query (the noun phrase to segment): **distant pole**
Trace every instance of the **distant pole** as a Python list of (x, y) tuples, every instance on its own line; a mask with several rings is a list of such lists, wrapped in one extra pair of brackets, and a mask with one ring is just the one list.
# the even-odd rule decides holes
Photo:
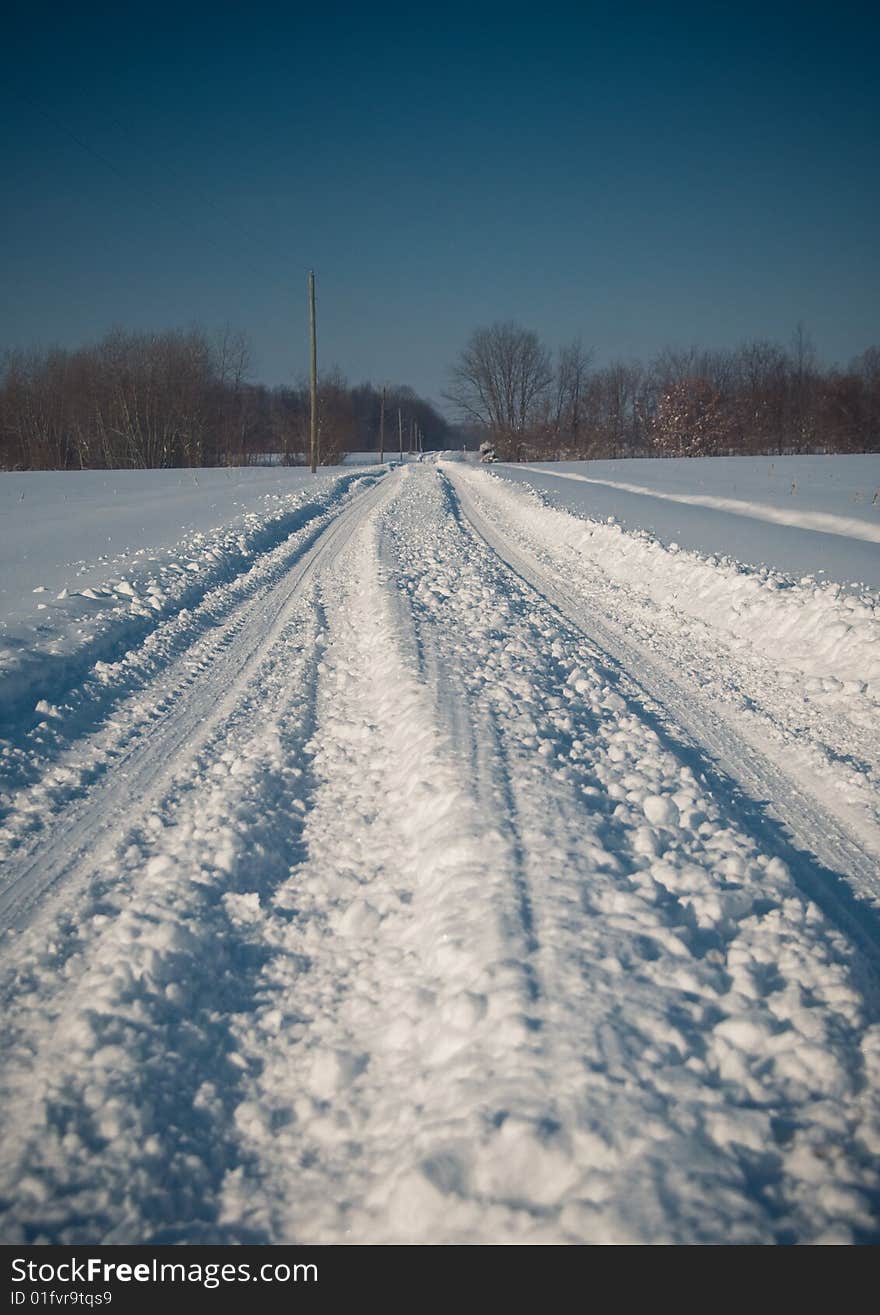
[(400, 408), (398, 408), (398, 419), (399, 441), (400, 459), (403, 460), (403, 430), (402, 413)]
[(380, 415), (379, 450), (379, 465), (383, 464), (384, 456), (384, 434), (385, 416), (386, 388), (383, 386), (381, 398)]
[(318, 458), (317, 406), (317, 362), (316, 339), (315, 284), (315, 278), (314, 271), (310, 271), (309, 276), (310, 345), (310, 467), (312, 475), (316, 473)]

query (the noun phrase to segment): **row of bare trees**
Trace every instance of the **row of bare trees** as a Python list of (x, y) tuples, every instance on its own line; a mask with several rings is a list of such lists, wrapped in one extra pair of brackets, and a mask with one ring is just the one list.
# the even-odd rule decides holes
[(596, 369), (592, 353), (577, 340), (559, 351), (555, 359), (534, 333), (508, 321), (476, 331), (452, 368), (447, 396), (467, 424), (489, 435), (499, 455), (509, 459), (614, 457), (644, 455), (689, 455), (875, 451), (880, 449), (880, 348), (871, 347), (844, 369), (822, 368), (802, 327), (797, 330), (788, 350), (767, 341), (754, 341), (727, 351), (664, 351), (648, 364), (620, 361)]
[[(500, 456), (513, 459), (879, 450), (880, 446), (880, 348), (871, 347), (844, 369), (823, 369), (802, 329), (787, 349), (759, 340), (729, 351), (665, 351), (648, 364), (617, 362), (597, 368), (592, 353), (576, 340), (553, 356), (534, 333), (506, 322), (475, 331), (452, 371), (447, 396), (476, 438), (491, 437)], [(250, 382), (251, 354), (245, 335), (226, 331), (214, 337), (195, 329), (154, 334), (114, 331), (97, 344), (71, 351), (55, 349), (8, 353), (0, 373), (0, 469), (231, 465), (271, 459), (292, 464), (304, 460), (308, 445), (309, 398), (307, 386), (272, 388)], [(378, 449), (382, 393), (373, 384), (350, 385), (336, 372), (319, 381), (319, 430), (322, 463), (333, 464), (349, 452)], [(455, 440), (449, 425), (432, 405), (404, 386), (385, 390), (386, 452), (396, 450), (401, 432), (407, 448), (418, 430), (427, 449), (448, 446)]]
[[(245, 464), (270, 460), (297, 465), (308, 450), (309, 399), (307, 386), (270, 388), (250, 382), (251, 352), (245, 335), (227, 330), (211, 338), (199, 329), (150, 334), (115, 331), (97, 344), (71, 351), (55, 349), (8, 353), (0, 374), (0, 469), (133, 468)], [(348, 451), (373, 451), (378, 444), (382, 392), (370, 383), (352, 387), (335, 371), (321, 379), (319, 389), (319, 433), (322, 464), (335, 464)], [(449, 426), (433, 407), (407, 387), (387, 388), (388, 449), (395, 450), (402, 431), (408, 445), (417, 425), (427, 446), (445, 446)]]

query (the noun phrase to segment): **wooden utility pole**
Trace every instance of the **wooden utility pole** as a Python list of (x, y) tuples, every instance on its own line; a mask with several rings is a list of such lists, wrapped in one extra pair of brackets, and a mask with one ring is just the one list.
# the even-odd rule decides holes
[(398, 419), (399, 441), (400, 460), (403, 460), (403, 430), (402, 413), (400, 408), (398, 408)]
[(314, 271), (310, 271), (309, 276), (310, 345), (310, 467), (312, 475), (316, 473), (318, 458), (317, 401), (317, 363), (316, 340), (315, 285), (315, 278)]
[(381, 398), (380, 415), (379, 442), (379, 465), (383, 464), (384, 458), (384, 436), (385, 416), (386, 388), (383, 386)]

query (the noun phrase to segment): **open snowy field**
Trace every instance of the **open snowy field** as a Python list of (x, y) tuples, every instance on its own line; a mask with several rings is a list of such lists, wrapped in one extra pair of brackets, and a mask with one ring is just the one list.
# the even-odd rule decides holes
[(94, 584), (101, 586), (113, 575), (148, 577), (152, 566), (198, 555), (210, 534), (218, 535), (268, 519), (283, 506), (285, 497), (315, 483), (308, 469), (299, 467), (243, 467), (136, 471), (18, 472), (0, 474), (0, 523), (3, 551), (0, 579), (0, 611), (5, 632), (18, 621), (36, 620), (33, 614), (38, 604), (51, 605), (63, 589), (66, 598)]
[[(447, 461), (363, 470), (0, 476), (7, 544), (0, 684), (0, 1239), (4, 1242), (859, 1242), (880, 1240), (880, 614), (872, 458), (850, 458), (830, 490), (810, 458), (761, 499), (759, 463), (733, 488), (699, 462), (625, 463), (611, 484)], [(764, 512), (717, 506), (722, 497)]]
[(554, 504), (584, 515), (603, 518), (614, 516), (626, 528), (650, 531), (664, 541), (709, 554), (725, 554), (755, 565), (765, 565), (796, 576), (815, 575), (839, 582), (856, 582), (880, 589), (880, 455), (834, 456), (643, 459), (496, 466), (497, 472), (545, 492)]
[(328, 490), (343, 491), (357, 475), (352, 471), (322, 469), (316, 477), (302, 467), (130, 471), (0, 473), (0, 535), (3, 541), (0, 574), (0, 666), (7, 698), (13, 690), (65, 688), (73, 670), (81, 673), (98, 657), (114, 657), (121, 644), (147, 632), (158, 616), (202, 597), (209, 587), (239, 573), (252, 558), (286, 538), (294, 527), (315, 514)]

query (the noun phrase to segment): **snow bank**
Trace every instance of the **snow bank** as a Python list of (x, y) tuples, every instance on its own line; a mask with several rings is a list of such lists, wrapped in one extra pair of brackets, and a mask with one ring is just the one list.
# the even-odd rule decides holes
[(588, 520), (549, 506), (540, 494), (484, 472), (465, 472), (458, 477), (472, 480), (479, 495), (556, 549), (568, 553), (574, 571), (579, 558), (588, 559), (614, 580), (646, 594), (658, 605), (673, 608), (701, 621), (727, 637), (729, 644), (749, 644), (784, 670), (821, 683), (820, 690), (826, 694), (864, 692), (880, 703), (880, 597), (870, 590), (848, 592), (835, 583), (822, 583), (808, 576), (798, 581), (770, 568), (755, 568), (722, 556), (711, 556), (680, 548), (675, 542), (665, 545), (645, 531), (626, 531), (613, 521)]
[[(268, 516), (288, 494), (297, 494), (317, 482), (306, 467), (242, 467), (144, 470), (0, 472), (0, 523), (3, 527), (4, 549), (0, 573), (0, 611), (9, 626), (34, 621), (34, 589), (44, 587), (43, 602), (51, 602), (65, 587), (69, 594), (143, 567), (148, 558), (170, 551), (187, 538), (233, 524), (246, 515)], [(322, 470), (319, 479), (342, 471)]]
[[(22, 593), (19, 576), (39, 570), (44, 578), (56, 578), (61, 569), (66, 582), (58, 591), (39, 583), (33, 591), (38, 614), (28, 614), (21, 606), (13, 620), (7, 614), (0, 637), (0, 689), (3, 695), (0, 732), (8, 735), (36, 722), (42, 700), (56, 705), (71, 686), (81, 681), (102, 662), (117, 662), (126, 649), (138, 644), (163, 621), (189, 613), (214, 589), (248, 571), (256, 560), (312, 521), (318, 529), (322, 517), (362, 480), (363, 474), (334, 472), (313, 477), (295, 471), (287, 491), (266, 492), (267, 478), (264, 474), (251, 489), (251, 509), (233, 514), (229, 522), (209, 529), (199, 528), (168, 542), (173, 527), (212, 512), (198, 483), (199, 471), (182, 491), (155, 483), (154, 476), (180, 472), (112, 472), (116, 475), (143, 475), (144, 504), (138, 514), (129, 506), (131, 521), (123, 554), (61, 566), (72, 542), (94, 546), (94, 527), (86, 524), (92, 515), (103, 516), (106, 497), (79, 485), (79, 475), (56, 476), (57, 489), (70, 488), (48, 523), (35, 511), (42, 539), (18, 560), (9, 561), (3, 576), (6, 598)], [(31, 475), (24, 504), (40, 506)], [(163, 493), (175, 508), (171, 521), (163, 505)], [(271, 477), (277, 490), (279, 471)]]

